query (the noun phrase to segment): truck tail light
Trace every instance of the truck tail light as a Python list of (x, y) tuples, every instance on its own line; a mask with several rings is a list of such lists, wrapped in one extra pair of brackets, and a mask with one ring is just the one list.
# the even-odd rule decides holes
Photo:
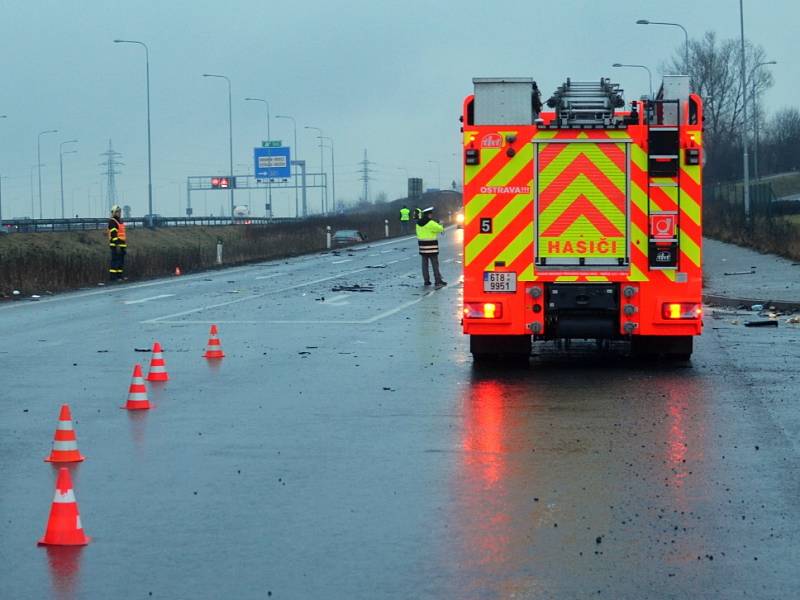
[(498, 303), (465, 303), (463, 311), (464, 317), (469, 318), (498, 319), (502, 317), (502, 304)]
[(681, 319), (698, 319), (702, 314), (702, 308), (700, 304), (694, 303), (664, 303), (662, 307), (662, 315), (664, 319), (676, 320)]

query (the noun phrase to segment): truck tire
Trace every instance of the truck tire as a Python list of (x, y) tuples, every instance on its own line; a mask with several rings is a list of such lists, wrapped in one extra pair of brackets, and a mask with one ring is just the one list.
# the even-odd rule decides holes
[(643, 358), (662, 356), (679, 361), (690, 361), (693, 350), (693, 336), (645, 336), (639, 335), (632, 337), (631, 344), (631, 353), (634, 357)]
[(470, 335), (470, 351), (476, 364), (481, 363), (520, 364), (528, 362), (532, 347), (531, 335)]

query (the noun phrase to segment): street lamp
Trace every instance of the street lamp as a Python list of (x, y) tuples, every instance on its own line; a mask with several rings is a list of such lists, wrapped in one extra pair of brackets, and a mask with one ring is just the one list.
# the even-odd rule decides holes
[(741, 45), (741, 81), (743, 104), (743, 126), (741, 127), (742, 133), (743, 155), (743, 165), (744, 207), (745, 219), (749, 224), (750, 214), (750, 194), (748, 144), (747, 127), (747, 97), (746, 64), (743, 7), (743, 1), (740, 0), (740, 23)]
[(332, 202), (334, 213), (336, 210), (336, 205), (335, 182), (335, 164), (334, 143), (332, 138), (327, 136), (319, 136), (321, 141), (326, 139), (330, 144), (331, 157), (332, 193)]
[(430, 164), (435, 164), (437, 168), (437, 186), (441, 191), (441, 173), (440, 164), (438, 161), (428, 160), (427, 162)]
[(644, 65), (634, 64), (630, 64), (614, 63), (611, 67), (618, 68), (641, 68), (646, 70), (648, 74), (649, 84), (649, 99), (653, 100), (653, 94), (652, 75), (651, 71), (648, 67)]
[[(276, 115), (276, 119), (287, 119), (292, 121), (294, 136), (294, 148), (295, 160), (299, 160), (299, 153), (297, 143), (297, 129), (295, 117), (284, 115)], [(297, 169), (296, 165), (294, 171), (296, 209), (294, 216), (299, 217), (299, 201), (298, 178)]]
[(678, 23), (649, 21), (645, 19), (636, 20), (636, 24), (645, 25), (658, 25), (679, 27), (683, 31), (685, 38), (685, 47), (684, 52), (685, 66), (688, 75), (689, 65), (689, 38), (688, 33), (684, 26)]
[(769, 65), (776, 65), (777, 61), (772, 60), (757, 63), (750, 72), (750, 79), (752, 83), (752, 93), (751, 97), (753, 104), (754, 138), (754, 175), (757, 182), (760, 178), (758, 163), (759, 134), (756, 95), (756, 87), (755, 72), (759, 67)]
[[(271, 141), (270, 122), (270, 106), (268, 101), (264, 99), (247, 97), (244, 101), (253, 101), (260, 102), (264, 104), (266, 108), (266, 116), (267, 138), (267, 142), (270, 143)], [(268, 201), (270, 208), (270, 212), (272, 208), (271, 178), (267, 178), (268, 197)]]
[(41, 163), (41, 136), (47, 134), (59, 132), (55, 129), (50, 130), (46, 130), (39, 133), (37, 139), (37, 156), (38, 178), (38, 189), (39, 211), (39, 219), (43, 219), (42, 202), (41, 168), (43, 166)]
[(61, 218), (65, 219), (64, 191), (63, 164), (63, 154), (77, 153), (77, 150), (72, 150), (65, 152), (63, 150), (64, 144), (77, 143), (78, 139), (74, 139), (61, 142), (59, 148), (60, 179), (60, 187), (61, 209)]
[[(324, 161), (322, 140), (321, 138), (323, 135), (323, 130), (317, 127), (310, 126), (306, 126), (303, 128), (317, 131), (319, 133), (320, 143), (320, 150), (321, 172), (324, 181)], [(324, 186), (321, 192), (322, 196), (322, 210), (323, 214), (327, 214), (326, 205), (327, 183), (326, 181)]]
[(113, 43), (123, 43), (139, 45), (145, 49), (146, 61), (146, 82), (147, 116), (147, 142), (148, 164), (148, 214), (153, 216), (153, 197), (152, 174), (151, 147), (151, 127), (150, 104), (150, 83), (149, 60), (149, 49), (147, 45), (140, 41), (115, 39)]
[(232, 104), (231, 81), (227, 76), (218, 74), (203, 74), (203, 77), (207, 77), (224, 79), (227, 83), (228, 87), (229, 113), (229, 152), (230, 204), (231, 217), (234, 217), (234, 210), (235, 206), (234, 201), (233, 161), (232, 154), (233, 141), (232, 140)]
[(0, 176), (0, 223), (2, 223), (2, 181), (3, 179), (7, 179), (7, 176)]
[[(2, 178), (4, 177), (0, 177), (0, 221), (2, 221)], [(4, 115), (0, 115), (0, 119), (4, 119), (7, 118), (7, 115), (3, 114)]]

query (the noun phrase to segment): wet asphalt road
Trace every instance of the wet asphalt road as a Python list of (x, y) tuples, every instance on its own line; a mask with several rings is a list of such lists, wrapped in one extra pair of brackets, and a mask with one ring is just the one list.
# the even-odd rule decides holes
[[(0, 306), (0, 379), (0, 598), (797, 598), (800, 505), (797, 329), (742, 330), (727, 313), (709, 314), (691, 367), (631, 363), (622, 347), (602, 355), (577, 343), (569, 353), (538, 345), (528, 370), (475, 370), (459, 328), (458, 232), (448, 231), (443, 274), (453, 285), (434, 293), (421, 289), (412, 240), (168, 280), (66, 295), (33, 303)], [(93, 542), (83, 549), (38, 548), (53, 494), (55, 468), (44, 462), (62, 402), (71, 404), (84, 463), (71, 468), (83, 523)], [(150, 392), (154, 410), (136, 415), (122, 410), (133, 364), (149, 355), (135, 352), (156, 340), (163, 344), (171, 382)], [(211, 322), (218, 323), (226, 359), (211, 366), (201, 356)], [(374, 292), (331, 291), (342, 284), (374, 285)]]

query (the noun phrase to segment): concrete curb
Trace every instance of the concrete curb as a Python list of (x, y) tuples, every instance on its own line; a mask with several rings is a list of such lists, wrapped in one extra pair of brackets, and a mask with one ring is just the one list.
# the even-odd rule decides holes
[(736, 308), (749, 307), (755, 304), (761, 304), (766, 308), (775, 306), (775, 310), (783, 312), (793, 312), (800, 311), (800, 301), (778, 301), (742, 298), (734, 298), (710, 294), (703, 294), (703, 303), (710, 305), (730, 307)]

